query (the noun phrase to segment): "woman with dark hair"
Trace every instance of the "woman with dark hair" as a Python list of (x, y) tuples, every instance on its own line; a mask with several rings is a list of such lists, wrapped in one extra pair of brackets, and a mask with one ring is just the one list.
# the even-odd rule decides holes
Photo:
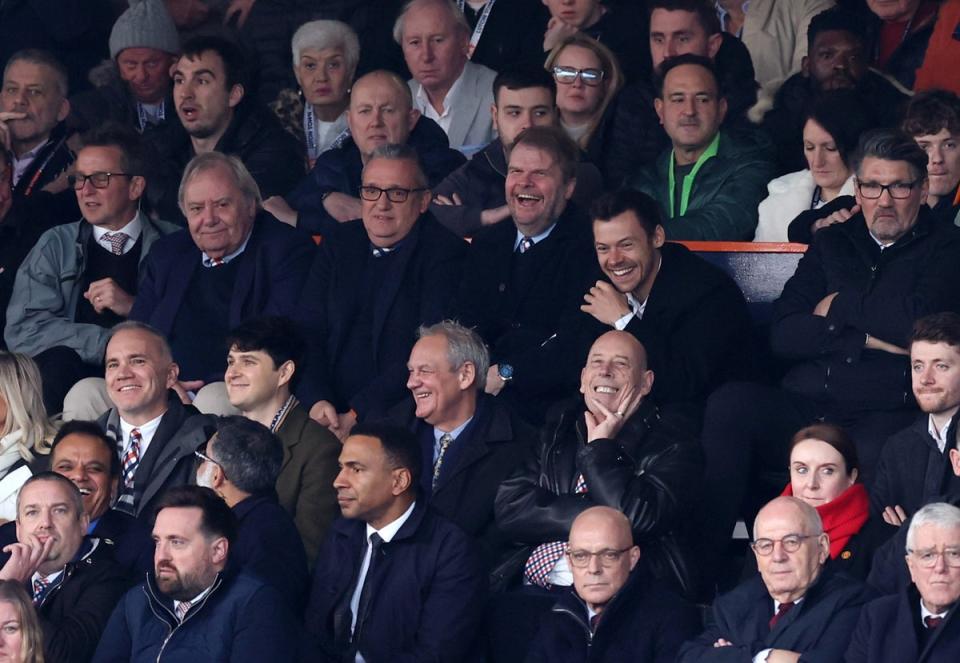
[(21, 584), (11, 580), (0, 580), (0, 659), (14, 663), (44, 663), (42, 631), (32, 601)]
[(754, 241), (777, 242), (788, 242), (788, 226), (799, 214), (820, 208), (842, 195), (853, 195), (853, 173), (849, 161), (861, 133), (872, 126), (870, 115), (852, 90), (839, 90), (824, 94), (807, 110), (803, 127), (803, 148), (808, 169), (787, 174), (773, 180), (768, 185), (769, 196), (759, 204), (759, 222)]

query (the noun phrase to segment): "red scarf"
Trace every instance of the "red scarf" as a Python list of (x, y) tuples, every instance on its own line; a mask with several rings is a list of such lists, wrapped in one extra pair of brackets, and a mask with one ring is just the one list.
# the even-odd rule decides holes
[[(815, 507), (822, 520), (824, 531), (829, 535), (830, 543), (830, 558), (834, 559), (843, 551), (852, 536), (858, 533), (867, 520), (869, 513), (869, 500), (867, 492), (862, 484), (856, 483), (850, 487), (833, 500), (820, 506)], [(793, 496), (792, 485), (788, 483), (782, 496)]]

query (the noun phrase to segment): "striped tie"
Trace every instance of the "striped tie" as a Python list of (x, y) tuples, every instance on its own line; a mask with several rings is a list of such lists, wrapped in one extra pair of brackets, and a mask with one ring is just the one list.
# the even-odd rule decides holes
[(123, 254), (123, 249), (127, 241), (130, 237), (125, 233), (121, 232), (106, 232), (103, 236), (110, 244), (112, 253), (119, 256)]
[(191, 603), (188, 601), (184, 601), (179, 603), (176, 607), (176, 615), (178, 620), (182, 622), (191, 607)]
[[(524, 570), (524, 577), (529, 583), (549, 589), (551, 585), (547, 579), (550, 573), (563, 555), (567, 544), (561, 541), (543, 543), (534, 549), (527, 561)], [(574, 494), (582, 494), (589, 492), (583, 474), (579, 474), (575, 483)]]
[(439, 440), (439, 450), (437, 459), (434, 465), (434, 468), (432, 482), (432, 488), (435, 489), (440, 476), (441, 468), (446, 451), (454, 439), (450, 433), (444, 433)]
[(40, 603), (50, 583), (47, 578), (38, 574), (36, 578), (33, 581), (33, 601), (36, 605)]
[(128, 449), (124, 456), (122, 470), (124, 492), (133, 492), (134, 476), (140, 461), (140, 444), (142, 440), (141, 434), (138, 428), (133, 428), (130, 433), (129, 440), (130, 444)]

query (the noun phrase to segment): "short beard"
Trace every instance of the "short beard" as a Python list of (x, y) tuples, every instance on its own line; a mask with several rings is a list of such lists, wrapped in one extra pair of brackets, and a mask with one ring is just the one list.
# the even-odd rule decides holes
[(210, 583), (206, 583), (200, 578), (194, 575), (187, 575), (181, 576), (180, 572), (174, 568), (173, 570), (175, 575), (171, 578), (167, 578), (161, 579), (158, 573), (155, 576), (157, 586), (163, 594), (177, 601), (186, 601), (191, 600), (208, 587)]

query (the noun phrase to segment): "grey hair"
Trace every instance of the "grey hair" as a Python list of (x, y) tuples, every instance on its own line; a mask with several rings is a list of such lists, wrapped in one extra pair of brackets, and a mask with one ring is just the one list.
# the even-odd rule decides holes
[(888, 161), (904, 161), (908, 163), (915, 178), (926, 179), (928, 158), (926, 153), (911, 136), (898, 129), (875, 129), (862, 134), (857, 148), (851, 160), (851, 165), (859, 180), (862, 174), (861, 170), (864, 159), (873, 158)]
[(471, 35), (471, 30), (469, 24), (464, 14), (453, 0), (408, 0), (401, 9), (395, 21), (393, 28), (393, 39), (398, 44), (402, 44), (404, 23), (405, 15), (416, 5), (424, 5), (435, 4), (443, 6), (447, 8), (453, 18), (457, 28), (465, 35)]
[(283, 457), (283, 446), (279, 439), (267, 428), (259, 423), (241, 416), (228, 416), (219, 419), (217, 434), (212, 440), (212, 449), (208, 447), (208, 454), (221, 465), (227, 479), (238, 489), (246, 493), (253, 494), (273, 489), (280, 471)]
[(322, 50), (332, 48), (338, 48), (342, 49), (348, 75), (348, 80), (352, 80), (359, 61), (360, 47), (357, 35), (349, 25), (340, 21), (332, 20), (317, 20), (307, 22), (300, 26), (293, 35), (291, 43), (294, 67), (299, 66), (300, 57), (303, 50), (310, 49)]
[(186, 166), (179, 186), (178, 197), (179, 208), (186, 214), (184, 207), (184, 196), (187, 185), (198, 175), (204, 172), (218, 168), (223, 168), (230, 174), (235, 184), (241, 191), (244, 197), (257, 209), (262, 206), (262, 198), (259, 187), (241, 160), (235, 156), (213, 151), (195, 156)]
[(486, 377), (490, 364), (490, 355), (487, 347), (477, 332), (450, 319), (431, 325), (421, 325), (417, 331), (417, 339), (435, 336), (445, 336), (448, 345), (447, 358), (453, 371), (457, 371), (468, 362), (472, 363), (475, 368), (476, 376), (474, 385), (477, 391), (483, 391), (486, 385)]
[(16, 444), (18, 453), (23, 460), (30, 462), (35, 458), (30, 451), (39, 449), (46, 454), (49, 450), (49, 444), (55, 432), (48, 417), (42, 396), (42, 379), (38, 368), (34, 360), (24, 354), (4, 352), (0, 351), (0, 399), (6, 403), (7, 411), (4, 423), (0, 428), (0, 437), (19, 430), (21, 434)]
[(156, 328), (144, 322), (133, 320), (126, 320), (115, 325), (111, 328), (107, 340), (106, 347), (119, 332), (126, 331), (141, 331), (149, 335), (154, 338), (160, 347), (162, 357), (169, 362), (173, 362), (172, 351), (168, 341), (163, 333)]
[(932, 525), (945, 529), (960, 528), (960, 508), (945, 502), (930, 503), (917, 511), (912, 518), (906, 534), (906, 552), (910, 553), (914, 549), (917, 529), (925, 525)]
[(18, 51), (11, 55), (4, 68), (3, 76), (4, 81), (11, 66), (17, 62), (24, 62), (49, 68), (54, 74), (58, 91), (65, 100), (69, 95), (68, 72), (64, 64), (52, 53), (43, 49), (27, 48)]
[(412, 163), (415, 167), (415, 179), (418, 187), (429, 187), (429, 182), (424, 172), (417, 152), (412, 146), (404, 144), (386, 144), (377, 147), (373, 151), (367, 162), (367, 166), (376, 159), (396, 161), (406, 161)]
[[(814, 507), (796, 497), (788, 496), (780, 496), (767, 503), (760, 512), (776, 502), (788, 502), (793, 505), (800, 511), (804, 522), (806, 534), (809, 536), (818, 536), (824, 533), (822, 521), (819, 514)], [(757, 523), (761, 517), (759, 513), (753, 524), (753, 539), (757, 540)]]

